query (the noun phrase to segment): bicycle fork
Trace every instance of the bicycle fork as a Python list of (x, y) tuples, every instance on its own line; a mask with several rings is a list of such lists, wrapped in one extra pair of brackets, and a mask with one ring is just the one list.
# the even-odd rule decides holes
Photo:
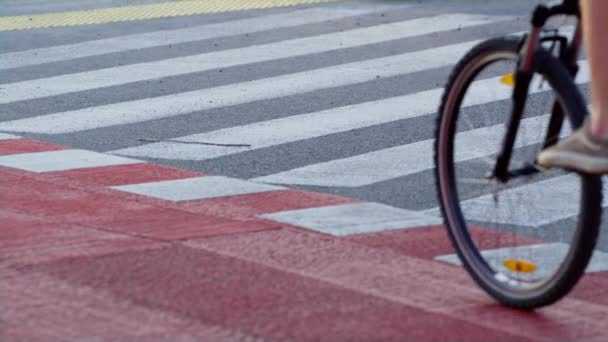
[(540, 40), (540, 32), (541, 28), (534, 26), (532, 31), (527, 40), (527, 44), (523, 62), (518, 67), (515, 77), (515, 83), (512, 98), (512, 104), (511, 114), (508, 121), (506, 134), (504, 138), (501, 150), (498, 155), (491, 177), (497, 179), (502, 182), (507, 182), (512, 175), (510, 173), (508, 169), (517, 133), (526, 102), (530, 84), (533, 74), (533, 58)]
[[(540, 36), (541, 30), (548, 18), (557, 13), (571, 13), (572, 8), (562, 7), (547, 8), (539, 5), (533, 16), (532, 23), (532, 30), (526, 41), (526, 46), (523, 61), (519, 64), (515, 77), (515, 84), (512, 99), (512, 108), (501, 150), (498, 155), (495, 166), (489, 178), (498, 180), (504, 183), (513, 177), (533, 174), (539, 172), (536, 161), (519, 169), (509, 171), (509, 166), (517, 133), (526, 103), (528, 93), (534, 70), (534, 57), (539, 45), (543, 40)], [(578, 70), (577, 64), (578, 54), (582, 39), (582, 28), (579, 20), (571, 46), (567, 46), (566, 42), (558, 36), (547, 39), (560, 42), (560, 58), (569, 68), (573, 78)], [(543, 145), (543, 149), (553, 145), (558, 141), (560, 132), (565, 118), (564, 111), (556, 98), (552, 106), (549, 123)], [(581, 122), (572, 122), (574, 127), (578, 127)]]

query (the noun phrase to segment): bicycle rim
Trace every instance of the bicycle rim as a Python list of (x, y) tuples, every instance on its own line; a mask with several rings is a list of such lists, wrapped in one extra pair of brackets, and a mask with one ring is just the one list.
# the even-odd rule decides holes
[[(500, 148), (510, 113), (513, 82), (512, 74), (516, 69), (518, 57), (518, 44), (511, 40), (494, 40), (473, 50), (456, 69), (448, 85), (440, 111), (437, 136), (436, 159), (439, 197), (446, 224), (459, 258), (452, 255), (440, 256), (438, 260), (454, 264), (463, 264), (479, 285), (501, 302), (520, 308), (532, 308), (550, 304), (565, 294), (579, 278), (582, 272), (573, 269), (586, 267), (590, 254), (589, 246), (593, 247), (597, 233), (583, 227), (595, 224), (593, 219), (599, 217), (599, 205), (588, 202), (599, 197), (599, 178), (583, 177), (559, 169), (541, 172), (531, 176), (520, 177), (506, 183), (490, 181), (486, 178), (494, 166), (496, 154)], [(542, 146), (552, 105), (556, 99), (565, 112), (571, 110), (561, 95), (562, 89), (555, 89), (538, 74), (532, 80), (529, 98), (518, 132), (510, 169), (533, 163)], [(570, 134), (569, 124), (565, 121), (561, 136)]]

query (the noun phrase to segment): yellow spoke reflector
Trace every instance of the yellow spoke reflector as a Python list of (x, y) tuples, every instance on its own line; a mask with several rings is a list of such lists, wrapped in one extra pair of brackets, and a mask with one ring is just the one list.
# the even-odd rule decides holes
[(500, 81), (501, 83), (510, 86), (514, 86), (515, 84), (515, 78), (513, 74), (514, 73), (508, 73), (503, 76)]
[(537, 268), (535, 264), (531, 262), (523, 260), (506, 259), (503, 263), (504, 266), (509, 270), (513, 272), (522, 273), (530, 273), (535, 272)]

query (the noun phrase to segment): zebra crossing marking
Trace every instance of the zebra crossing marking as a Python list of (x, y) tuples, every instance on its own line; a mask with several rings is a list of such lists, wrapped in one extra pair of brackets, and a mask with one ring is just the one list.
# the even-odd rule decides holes
[(334, 33), (295, 39), (243, 48), (212, 52), (191, 56), (171, 58), (158, 61), (140, 63), (18, 82), (3, 85), (0, 104), (22, 101), (120, 85), (136, 82), (236, 66), (241, 65), (275, 60), (361, 46), (455, 29), (493, 23), (510, 19), (512, 17), (497, 17), (462, 14), (447, 14), (415, 19)]
[[(308, 185), (332, 187), (356, 187), (368, 185), (431, 169), (433, 165), (432, 157), (433, 153), (433, 139), (427, 139), (408, 144), (374, 151), (349, 157), (309, 165), (273, 174), (253, 178), (252, 181), (276, 184)], [(495, 147), (487, 144), (478, 144), (479, 139), (489, 139), (500, 136), (500, 126), (492, 126), (473, 130), (459, 135), (460, 139), (468, 139), (471, 149), (465, 150), (467, 155), (456, 156), (462, 160), (471, 159), (491, 154)], [(471, 91), (475, 96), (468, 97), (462, 105), (469, 106), (488, 103), (510, 97), (510, 91), (492, 91), (498, 84), (497, 78), (475, 82)], [(441, 98), (442, 88), (413, 95), (411, 100), (408, 104), (408, 110), (426, 114), (433, 113)], [(539, 136), (534, 129), (542, 129), (543, 116), (523, 120), (520, 133), (529, 132), (532, 136), (520, 134), (519, 143), (538, 143)], [(581, 75), (576, 81), (580, 83), (588, 82), (589, 78), (588, 64), (581, 63)], [(530, 87), (530, 93), (544, 91), (536, 87)], [(525, 130), (526, 125), (531, 127)]]
[[(580, 203), (577, 199), (581, 190), (578, 176), (574, 174), (568, 174), (500, 191), (496, 194), (499, 200), (495, 200), (493, 194), (487, 194), (463, 201), (460, 204), (464, 216), (471, 220), (482, 222), (502, 224), (509, 224), (537, 228), (564, 219), (576, 216), (580, 210)], [(441, 216), (439, 207), (423, 211), (425, 215), (436, 216)], [(562, 199), (545, 206), (538, 206), (539, 203), (544, 203), (547, 198), (557, 198)], [(605, 197), (602, 203), (602, 207), (608, 207), (608, 201)], [(608, 184), (604, 184), (602, 192), (608, 191)]]
[[(417, 116), (423, 112), (409, 109), (413, 99), (419, 103), (424, 101), (414, 99), (419, 95), (408, 95), (373, 101), (304, 114), (228, 128), (206, 133), (195, 134), (172, 139), (172, 142), (161, 142), (117, 150), (112, 152), (120, 155), (141, 156), (156, 158), (202, 160), (279, 144), (317, 137), (334, 133)], [(246, 94), (238, 99), (242, 101), (249, 101), (258, 94), (275, 97), (281, 94), (296, 92), (295, 87), (301, 92), (308, 91), (307, 87), (331, 87), (376, 78), (379, 74), (384, 77), (418, 71), (422, 68), (428, 69), (443, 66), (453, 62), (453, 56), (466, 51), (478, 42), (476, 41), (369, 61), (353, 63), (339, 66), (247, 83), (242, 87), (238, 84), (231, 85), (231, 89)], [(183, 142), (225, 143), (237, 141), (250, 147), (196, 146), (178, 143)], [(223, 104), (224, 100), (213, 97), (216, 104)], [(386, 68), (391, 71), (385, 72), (380, 68)], [(228, 102), (232, 96), (227, 93)]]
[[(57, 134), (142, 122), (215, 108), (370, 81), (379, 76), (383, 77), (401, 75), (451, 65), (478, 41), (462, 43), (296, 73), (160, 97), (131, 101), (44, 115), (0, 123), (0, 129), (9, 131)], [(250, 47), (137, 64), (9, 84), (1, 90), (3, 95), (14, 96), (35, 99), (46, 96), (61, 95), (76, 91), (129, 83), (138, 80), (183, 74), (225, 66), (241, 65), (334, 50), (325, 46), (329, 42), (339, 43), (343, 40), (349, 40), (338, 49), (360, 46), (409, 37), (508, 20), (513, 18), (458, 14), (445, 14), (358, 29)], [(443, 89), (438, 88), (413, 94), (234, 127), (172, 139), (180, 141), (221, 143), (241, 139), (252, 147), (243, 149), (168, 143), (150, 144), (113, 151), (115, 154), (173, 159), (203, 160), (229, 154), (282, 144), (433, 113)], [(335, 179), (350, 179), (351, 186), (367, 185), (409, 174), (430, 168), (430, 139), (402, 146), (361, 155), (252, 179), (246, 184), (277, 189), (282, 187), (251, 182), (261, 182), (279, 184), (302, 184), (289, 181), (283, 183), (278, 179), (287, 173), (333, 163), (356, 161), (346, 168), (320, 172), (312, 177), (323, 178), (321, 183), (302, 183), (307, 185), (346, 186)], [(485, 80), (474, 86), (475, 95), (466, 101), (464, 105), (486, 104), (510, 96), (509, 89), (498, 93), (486, 83), (495, 80)], [(148, 191), (159, 196), (170, 196), (166, 190), (154, 190), (161, 185), (124, 185), (124, 191)], [(210, 36), (250, 31), (256, 29), (243, 23), (254, 23), (262, 18), (240, 20), (241, 26), (229, 32), (208, 32)], [(63, 46), (23, 52), (48, 51), (41, 58), (68, 60), (70, 55), (58, 56)], [(396, 172), (395, 164), (400, 160), (393, 153), (411, 157), (405, 174)], [(331, 19), (333, 15), (340, 17), (337, 12), (327, 17), (311, 19), (303, 18), (283, 25), (294, 25)], [(134, 37), (157, 37), (155, 32), (112, 38), (114, 42), (126, 42)], [(166, 69), (142, 70), (143, 66), (161, 66), (177, 62), (183, 62), (174, 69)], [(472, 142), (493, 132), (490, 126), (484, 131), (470, 132)], [(578, 83), (588, 82), (588, 65), (583, 61)], [(390, 178), (369, 178), (367, 172), (373, 164), (378, 165), (378, 177), (385, 177), (392, 172)], [(482, 148), (470, 150), (471, 154), (460, 159), (465, 160), (489, 153)], [(429, 213), (409, 212), (409, 216), (433, 220), (438, 219)], [(180, 37), (186, 41), (194, 39), (194, 31), (174, 30), (168, 34), (177, 40), (176, 32), (191, 32), (189, 37)], [(139, 47), (108, 46), (115, 51), (130, 51)], [(74, 84), (58, 83), (59, 87), (52, 89), (49, 80), (63, 80)], [(158, 41), (141, 42), (139, 46), (161, 46)], [(219, 58), (197, 66), (203, 56)], [(77, 53), (98, 55), (105, 52), (83, 51)], [(49, 86), (34, 94), (35, 85)], [(201, 103), (200, 98), (212, 98), (214, 103)], [(97, 44), (102, 41), (88, 41), (81, 44)], [(258, 21), (259, 25), (276, 25), (281, 23), (262, 23)], [(276, 51), (261, 51), (270, 46)], [(532, 87), (534, 93), (545, 89)], [(204, 26), (220, 27), (226, 23)], [(92, 78), (92, 83), (87, 84), (85, 78)], [(245, 57), (241, 54), (243, 50), (248, 51)], [(187, 184), (181, 191), (187, 193)]]
[[(326, 186), (355, 187), (368, 185), (429, 170), (435, 167), (433, 160), (433, 149), (434, 139), (426, 139), (407, 144), (322, 163), (309, 165), (275, 174), (253, 178), (252, 181), (276, 184), (288, 184)], [(471, 148), (454, 157), (458, 162), (482, 157), (496, 152), (497, 147), (489, 144), (476, 144), (483, 139), (491, 139), (502, 136), (501, 132), (505, 129), (501, 124), (496, 126), (484, 127), (460, 134), (462, 141), (466, 140)], [(540, 129), (547, 124), (548, 114), (521, 121), (521, 131), (536, 128)], [(528, 144), (538, 143), (544, 138), (535, 133), (534, 139), (525, 140), (520, 138), (518, 147), (522, 147), (522, 141)]]
[(41, 152), (16, 154), (0, 156), (0, 166), (3, 166), (38, 173), (97, 167), (133, 164), (138, 163), (142, 163), (142, 161), (133, 159), (85, 150), (73, 149), (65, 150)]
[[(506, 272), (506, 269), (502, 265), (502, 261), (514, 255), (524, 255), (537, 266), (537, 272), (533, 273), (534, 278), (538, 279), (550, 276), (562, 260), (564, 255), (568, 253), (569, 245), (565, 243), (547, 243), (540, 244), (492, 249), (481, 251), (482, 256), (487, 260), (491, 261), (495, 260), (497, 262), (491, 265), (496, 269), (500, 269)], [(589, 264), (586, 269), (586, 273), (603, 272), (608, 271), (608, 254), (599, 250), (595, 250)], [(435, 260), (461, 266), (463, 265), (456, 254), (436, 256)]]
[[(317, 164), (313, 164), (271, 175), (251, 179), (258, 182), (278, 184), (288, 184), (326, 186), (355, 187), (368, 185), (432, 169), (435, 165), (432, 159), (434, 139), (427, 139), (408, 144), (375, 151), (359, 155)], [(472, 148), (459, 150), (454, 159), (458, 162), (469, 160), (496, 153), (497, 145), (485, 144), (477, 144), (477, 142), (499, 137), (504, 129), (503, 125), (496, 125), (480, 128), (459, 134), (458, 139), (465, 145)], [(533, 129), (543, 129), (547, 123), (548, 115), (541, 116), (522, 120), (520, 132), (540, 132)], [(526, 144), (540, 143), (544, 137), (534, 133), (531, 137), (519, 135), (515, 147), (522, 147)]]
[(19, 139), (20, 137), (15, 135), (4, 133), (0, 133), (0, 140), (4, 140)]
[[(257, 80), (151, 98), (123, 102), (37, 116), (0, 123), (0, 130), (50, 134), (59, 134), (141, 122), (189, 114), (194, 112), (286, 96), (374, 80), (378, 77), (387, 77), (453, 64), (454, 53), (465, 51), (474, 44), (469, 42), (462, 44), (358, 62), (351, 63)], [(411, 61), (421, 61), (415, 64)], [(438, 93), (442, 90), (434, 90)]]
[(147, 196), (176, 202), (224, 197), (237, 195), (258, 193), (285, 189), (282, 187), (255, 183), (233, 178), (218, 176), (205, 176), (198, 177), (164, 181), (116, 186), (112, 187), (113, 189)]
[(260, 215), (260, 217), (336, 236), (343, 236), (355, 234), (368, 233), (399, 229), (433, 225), (441, 223), (441, 219), (418, 212), (394, 207), (383, 204), (370, 202), (337, 205), (286, 211)]
[[(292, 11), (287, 13), (269, 15), (197, 26), (178, 29), (132, 34), (109, 38), (28, 50), (1, 54), (0, 65), (1, 70), (75, 59), (163, 46), (218, 38), (285, 28), (355, 17), (361, 15), (377, 13), (383, 9), (374, 6), (373, 8), (340, 9), (336, 8), (315, 8)], [(410, 7), (405, 5), (398, 8), (400, 9)]]

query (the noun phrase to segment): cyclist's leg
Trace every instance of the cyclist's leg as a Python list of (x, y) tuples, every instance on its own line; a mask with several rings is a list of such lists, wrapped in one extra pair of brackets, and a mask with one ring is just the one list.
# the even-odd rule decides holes
[(608, 32), (608, 1), (604, 0), (582, 0), (583, 22), (585, 43), (590, 66), (592, 82), (591, 83), (591, 100), (593, 108), (591, 119), (591, 131), (594, 136), (601, 138), (608, 138), (608, 62), (608, 47), (606, 35)]
[(584, 39), (590, 67), (591, 79), (591, 96), (592, 108), (591, 119), (586, 121), (582, 127), (561, 143), (540, 153), (538, 162), (543, 165), (561, 167), (592, 173), (608, 173), (608, 62), (608, 46), (605, 35), (608, 30), (608, 0), (581, 0)]

